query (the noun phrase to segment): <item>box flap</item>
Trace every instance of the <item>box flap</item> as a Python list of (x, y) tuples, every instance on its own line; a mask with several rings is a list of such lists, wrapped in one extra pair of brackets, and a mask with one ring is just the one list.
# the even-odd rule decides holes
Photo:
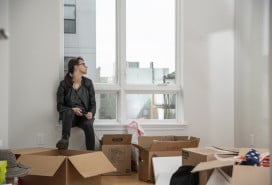
[(22, 164), (23, 164), (32, 168), (30, 173), (29, 173), (30, 175), (49, 176), (54, 176), (54, 175), (64, 161), (66, 157), (64, 156), (46, 156), (36, 155), (32, 155), (28, 154), (30, 155), (23, 155), (18, 158), (18, 161)]
[(150, 151), (176, 151), (178, 150), (181, 151), (183, 147), (184, 148), (192, 147), (190, 143), (186, 142), (174, 141), (154, 141), (150, 148)]
[(154, 140), (152, 144), (151, 143), (150, 151), (176, 151), (180, 150), (180, 151), (184, 148), (198, 147), (199, 140), (188, 140), (188, 137), (185, 137), (184, 140), (166, 141), (160, 141)]
[(223, 152), (228, 153), (226, 152), (233, 153), (237, 153), (238, 155), (239, 151), (239, 148), (230, 147), (224, 146), (213, 146), (208, 148), (211, 148), (212, 150), (216, 150), (220, 152)]
[(154, 142), (152, 141), (174, 141), (174, 136), (139, 136), (138, 139), (138, 145), (139, 145), (144, 148), (150, 148), (152, 143)]
[(229, 166), (233, 166), (234, 164), (234, 162), (229, 160), (224, 161), (214, 160), (213, 161), (203, 162), (199, 163), (192, 171), (192, 172), (196, 172), (208, 170), (216, 168), (219, 168)]
[(132, 145), (140, 150), (148, 151), (148, 148), (144, 148), (141, 146), (136, 144), (132, 144)]
[(105, 145), (124, 145), (131, 144), (131, 140), (132, 136), (131, 134), (104, 134), (102, 140), (102, 144)]
[(34, 148), (28, 148), (16, 149), (12, 149), (11, 151), (13, 154), (20, 155), (30, 154), (42, 152), (47, 151), (54, 150), (51, 148), (36, 147)]
[(116, 169), (111, 163), (108, 159), (103, 153), (104, 152), (94, 152), (90, 153), (78, 155), (68, 157), (71, 162), (81, 175), (81, 176), (85, 178), (95, 176), (106, 173), (116, 171)]

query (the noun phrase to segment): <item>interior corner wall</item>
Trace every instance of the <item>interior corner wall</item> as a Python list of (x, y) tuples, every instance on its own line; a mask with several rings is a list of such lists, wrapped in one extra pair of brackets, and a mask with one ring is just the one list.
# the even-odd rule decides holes
[(236, 16), (235, 31), (236, 42), (235, 45), (235, 105), (234, 107), (235, 111), (235, 145), (238, 147), (256, 147), (267, 148), (269, 145), (269, 87), (268, 61), (269, 43), (269, 0), (237, 0), (235, 3), (236, 10), (235, 11)]
[(63, 0), (10, 0), (9, 14), (10, 32), (10, 99), (9, 107), (10, 112), (9, 117), (9, 142), (10, 148), (27, 147), (31, 147), (39, 145), (52, 147), (52, 143), (56, 143), (56, 126), (58, 117), (56, 112), (55, 97), (56, 89), (59, 82), (60, 61), (63, 61), (63, 27), (63, 19), (61, 10), (63, 5)]
[(234, 79), (233, 80), (234, 71), (234, 0), (207, 0), (203, 1), (195, 0), (184, 0), (183, 9), (184, 13), (183, 22), (183, 37), (184, 41), (183, 45), (184, 51), (183, 67), (184, 79), (184, 114), (185, 122), (189, 124), (188, 129), (189, 134), (201, 137), (201, 146), (217, 145), (234, 146)]
[[(272, 4), (270, 1), (269, 8), (269, 23), (270, 21), (269, 28), (269, 66), (268, 70), (269, 76), (269, 115), (270, 135), (270, 154), (272, 150), (272, 23), (271, 25), (272, 17)], [(270, 165), (270, 182), (272, 179), (272, 165)]]
[[(8, 126), (9, 118), (8, 120), (9, 104), (9, 40), (7, 39), (0, 39), (0, 55), (1, 71), (0, 76), (1, 84), (0, 99), (1, 97), (0, 116), (1, 120), (0, 121), (0, 149), (3, 148), (8, 148)], [(1, 0), (0, 3), (0, 29), (4, 29), (5, 31), (9, 32), (9, 23), (8, 19), (9, 19), (8, 15), (9, 5), (9, 0)]]

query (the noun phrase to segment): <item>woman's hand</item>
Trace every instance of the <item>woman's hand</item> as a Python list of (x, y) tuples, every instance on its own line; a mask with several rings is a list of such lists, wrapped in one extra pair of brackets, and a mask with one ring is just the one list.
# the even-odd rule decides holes
[(74, 108), (72, 108), (72, 109), (77, 116), (83, 116), (82, 111), (80, 108), (76, 107)]
[(92, 112), (87, 112), (89, 113), (85, 114), (85, 117), (88, 119), (92, 119), (93, 117), (93, 116)]

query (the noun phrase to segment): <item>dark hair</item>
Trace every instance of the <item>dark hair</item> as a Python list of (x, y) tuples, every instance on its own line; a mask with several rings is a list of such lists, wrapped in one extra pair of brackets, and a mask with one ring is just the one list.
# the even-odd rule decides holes
[(73, 83), (72, 79), (72, 75), (74, 71), (74, 67), (79, 64), (80, 59), (81, 60), (85, 60), (81, 57), (79, 57), (75, 58), (70, 59), (69, 63), (68, 61), (68, 71), (65, 76), (64, 79), (65, 84), (67, 88), (68, 88), (72, 87)]

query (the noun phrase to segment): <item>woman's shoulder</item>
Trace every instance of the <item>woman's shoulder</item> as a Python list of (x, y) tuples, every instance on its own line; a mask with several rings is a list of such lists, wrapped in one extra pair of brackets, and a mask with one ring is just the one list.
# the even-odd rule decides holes
[(65, 81), (63, 80), (62, 79), (59, 83), (60, 86), (64, 86), (65, 85)]
[(88, 78), (83, 76), (84, 77), (82, 77), (85, 85), (88, 86), (92, 85), (92, 83), (93, 83), (91, 79)]

